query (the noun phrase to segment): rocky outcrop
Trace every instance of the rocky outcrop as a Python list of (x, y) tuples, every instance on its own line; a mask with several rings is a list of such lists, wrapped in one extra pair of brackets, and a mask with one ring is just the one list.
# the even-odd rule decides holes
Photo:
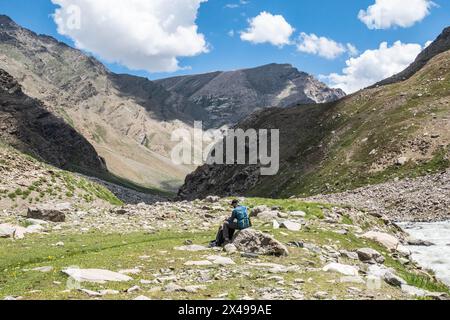
[[(183, 199), (203, 198), (211, 194), (222, 196), (255, 196), (288, 198), (292, 196), (306, 196), (337, 193), (373, 184), (442, 172), (450, 167), (450, 132), (447, 128), (450, 115), (448, 90), (450, 75), (450, 49), (435, 56), (410, 78), (395, 85), (362, 90), (335, 102), (311, 106), (300, 105), (296, 107), (265, 109), (241, 121), (236, 127), (244, 130), (253, 129), (278, 129), (280, 136), (279, 146), (280, 164), (278, 174), (271, 176), (261, 176), (260, 165), (245, 164), (207, 165), (201, 167), (187, 177), (184, 185), (180, 188), (179, 197)], [(441, 47), (440, 43), (449, 30), (445, 30), (443, 34), (430, 48)], [(446, 201), (442, 198), (439, 202), (445, 205)]]
[(287, 256), (289, 252), (287, 248), (282, 244), (271, 236), (263, 233), (259, 231), (251, 229), (247, 229), (238, 232), (234, 237), (232, 242), (236, 247), (240, 251), (247, 253), (254, 253), (262, 255)]
[(424, 50), (408, 68), (401, 72), (397, 74), (374, 85), (374, 87), (386, 85), (395, 83), (406, 80), (410, 78), (416, 73), (424, 67), (432, 58), (446, 51), (450, 50), (450, 27), (447, 27), (439, 36), (435, 41), (426, 48)]
[(193, 116), (197, 111), (204, 114), (205, 125), (209, 128), (215, 128), (236, 123), (256, 111), (269, 107), (287, 107), (297, 104), (311, 104), (335, 101), (346, 95), (341, 89), (331, 89), (310, 75), (299, 71), (289, 64), (270, 64), (260, 67), (227, 72), (216, 72), (205, 74), (170, 78), (156, 81), (168, 90), (176, 93), (198, 107), (194, 110), (190, 110)]

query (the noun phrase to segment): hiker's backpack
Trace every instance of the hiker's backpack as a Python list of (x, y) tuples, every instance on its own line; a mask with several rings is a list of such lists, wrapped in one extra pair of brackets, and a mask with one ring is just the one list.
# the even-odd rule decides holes
[(242, 230), (251, 227), (251, 224), (248, 213), (248, 209), (247, 208), (243, 206), (240, 206), (236, 208), (235, 207), (234, 212), (235, 216), (237, 220), (237, 224), (239, 229)]

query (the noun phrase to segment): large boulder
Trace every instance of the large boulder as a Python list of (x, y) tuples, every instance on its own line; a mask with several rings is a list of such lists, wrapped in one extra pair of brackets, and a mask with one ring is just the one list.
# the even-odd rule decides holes
[(237, 232), (233, 239), (233, 243), (237, 248), (240, 251), (248, 253), (253, 253), (263, 255), (286, 256), (289, 254), (287, 247), (269, 235), (252, 229), (246, 229)]
[(54, 222), (64, 222), (66, 217), (66, 213), (68, 213), (71, 209), (71, 204), (67, 203), (61, 203), (59, 204), (45, 204), (37, 206), (31, 207), (28, 209), (28, 213), (27, 217), (29, 218), (42, 220)]
[(85, 282), (98, 283), (103, 284), (107, 282), (127, 282), (133, 280), (132, 278), (126, 275), (120, 273), (114, 272), (108, 270), (96, 269), (83, 269), (69, 268), (62, 271), (76, 281), (81, 282)]
[(16, 230), (14, 227), (7, 224), (3, 224), (1, 225), (0, 226), (0, 238), (13, 238)]
[(390, 250), (396, 250), (400, 242), (397, 238), (389, 234), (375, 231), (371, 231), (366, 233), (361, 237), (368, 239), (376, 241)]
[(369, 248), (362, 248), (358, 250), (357, 249), (357, 253), (359, 258), (362, 262), (373, 264), (380, 263), (380, 264), (384, 263), (385, 259), (379, 252), (373, 249)]

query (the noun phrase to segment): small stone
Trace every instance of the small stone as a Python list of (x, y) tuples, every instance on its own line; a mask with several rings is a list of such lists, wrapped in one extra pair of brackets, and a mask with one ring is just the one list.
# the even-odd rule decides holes
[(294, 211), (289, 213), (291, 216), (303, 218), (306, 217), (306, 213), (302, 211)]
[(384, 263), (385, 259), (379, 252), (373, 249), (369, 248), (364, 248), (357, 250), (357, 253), (359, 258), (362, 262), (376, 264), (374, 263), (378, 263), (380, 264)]
[(224, 251), (230, 254), (236, 253), (238, 251), (235, 245), (233, 244), (228, 244), (224, 247)]
[(186, 266), (208, 266), (213, 265), (212, 261), (204, 260), (202, 261), (188, 261), (183, 264)]
[(395, 287), (401, 287), (406, 284), (406, 281), (389, 271), (384, 274), (384, 278), (385, 282)]
[(231, 259), (226, 257), (218, 256), (210, 256), (206, 258), (211, 261), (213, 264), (225, 266), (228, 265), (233, 265), (236, 263)]
[(330, 263), (323, 268), (323, 271), (328, 272), (334, 272), (343, 274), (349, 276), (357, 276), (358, 274), (358, 269), (355, 267), (348, 265), (341, 264), (337, 263)]
[(49, 266), (46, 266), (42, 267), (38, 267), (31, 270), (34, 271), (41, 272), (43, 273), (47, 273), (53, 271), (53, 267)]
[(148, 301), (153, 300), (145, 296), (142, 295), (137, 297), (133, 300), (138, 301)]
[(130, 288), (127, 290), (127, 293), (131, 293), (139, 291), (141, 291), (141, 288), (138, 286), (134, 286)]
[(188, 245), (186, 246), (176, 247), (173, 249), (180, 251), (188, 251), (193, 252), (202, 251), (206, 251), (210, 249), (204, 246), (198, 245)]

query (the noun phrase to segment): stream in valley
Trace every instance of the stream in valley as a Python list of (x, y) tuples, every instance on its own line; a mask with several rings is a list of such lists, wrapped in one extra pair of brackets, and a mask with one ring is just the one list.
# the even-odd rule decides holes
[(399, 224), (404, 230), (414, 238), (432, 242), (434, 245), (429, 247), (421, 246), (409, 246), (414, 258), (422, 267), (434, 270), (438, 278), (449, 286), (450, 286), (450, 221), (445, 222), (421, 223), (403, 223)]

